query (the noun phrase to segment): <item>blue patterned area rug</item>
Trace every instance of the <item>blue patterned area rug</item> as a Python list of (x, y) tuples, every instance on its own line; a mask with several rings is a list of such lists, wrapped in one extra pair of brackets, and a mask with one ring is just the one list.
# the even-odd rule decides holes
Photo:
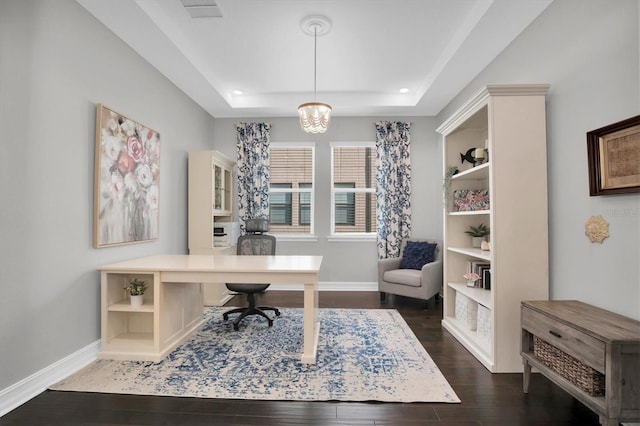
[(438, 368), (397, 311), (384, 309), (319, 309), (321, 326), (316, 365), (301, 364), (303, 311), (299, 308), (282, 308), (272, 327), (268, 327), (264, 319), (254, 316), (242, 321), (239, 332), (234, 331), (231, 320), (224, 322), (221, 315), (228, 307), (213, 307), (205, 310), (205, 323), (199, 331), (160, 362), (98, 360), (64, 380), (49, 388), (55, 390), (211, 398), (318, 401), (322, 400), (404, 402), (434, 402), (459, 403), (459, 399)]

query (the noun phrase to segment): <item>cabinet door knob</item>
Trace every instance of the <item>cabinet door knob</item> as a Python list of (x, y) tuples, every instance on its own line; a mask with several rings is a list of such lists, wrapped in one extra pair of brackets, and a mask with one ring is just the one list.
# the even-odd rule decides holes
[(562, 335), (552, 330), (550, 330), (549, 333), (550, 334), (555, 337), (558, 338), (562, 338)]

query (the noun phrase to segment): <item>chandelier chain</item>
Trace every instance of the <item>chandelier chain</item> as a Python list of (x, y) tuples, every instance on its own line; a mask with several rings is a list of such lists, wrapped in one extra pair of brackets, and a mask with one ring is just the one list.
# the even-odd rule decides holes
[(314, 101), (318, 100), (317, 99), (317, 25), (315, 25), (314, 28)]

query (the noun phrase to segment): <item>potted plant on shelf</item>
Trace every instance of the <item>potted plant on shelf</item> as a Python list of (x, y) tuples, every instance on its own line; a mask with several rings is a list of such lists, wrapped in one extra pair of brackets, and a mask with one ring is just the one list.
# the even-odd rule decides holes
[(130, 296), (131, 306), (141, 306), (143, 303), (143, 296), (145, 292), (148, 287), (147, 280), (139, 280), (138, 278), (134, 278), (129, 280), (129, 282), (125, 289)]
[(487, 228), (485, 224), (481, 223), (480, 225), (476, 226), (471, 225), (465, 233), (472, 237), (472, 247), (480, 248), (482, 244), (482, 241), (486, 241), (485, 237), (490, 233), (489, 228)]

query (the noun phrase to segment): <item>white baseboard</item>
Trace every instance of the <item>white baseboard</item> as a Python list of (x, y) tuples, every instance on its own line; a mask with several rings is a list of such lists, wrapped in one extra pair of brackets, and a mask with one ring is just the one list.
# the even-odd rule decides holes
[[(378, 282), (319, 282), (318, 286), (320, 291), (378, 291)], [(272, 283), (269, 289), (272, 290), (303, 290), (303, 284), (282, 284)]]
[(0, 417), (11, 411), (44, 391), (51, 385), (63, 379), (84, 367), (96, 359), (100, 348), (100, 339), (31, 375), (20, 381), (4, 389), (0, 390)]

